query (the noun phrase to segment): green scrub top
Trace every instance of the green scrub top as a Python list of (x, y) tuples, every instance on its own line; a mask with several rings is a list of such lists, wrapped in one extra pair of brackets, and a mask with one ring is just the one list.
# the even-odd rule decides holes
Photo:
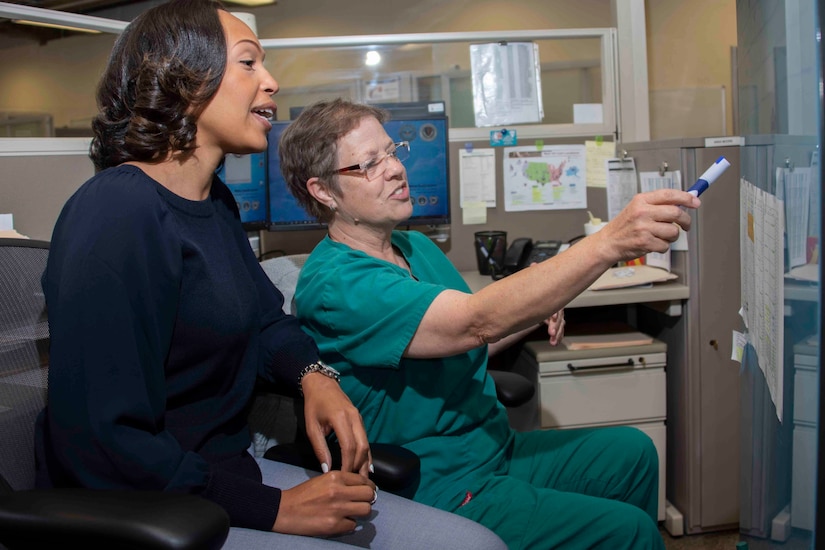
[(302, 270), (295, 294), (297, 313), (307, 333), (316, 340), (323, 360), (341, 372), (341, 386), (362, 414), (370, 442), (397, 444), (416, 452), (421, 459), (421, 481), (413, 499), (446, 510), (454, 510), (490, 476), (504, 471), (514, 436), (503, 407), (497, 400), (493, 381), (487, 374), (487, 346), (442, 359), (410, 359), (402, 357), (431, 302), (446, 288), (470, 293), (462, 277), (438, 247), (418, 231), (393, 231), (392, 242), (406, 258), (412, 274), (394, 264), (370, 256), (326, 237), (313, 251)]

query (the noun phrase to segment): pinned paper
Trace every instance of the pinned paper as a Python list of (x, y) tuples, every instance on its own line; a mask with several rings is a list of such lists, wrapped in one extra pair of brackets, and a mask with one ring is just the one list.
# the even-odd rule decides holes
[(465, 203), (462, 207), (462, 223), (465, 225), (472, 225), (485, 224), (487, 221), (487, 208), (485, 203), (481, 202), (473, 202), (471, 203)]
[(586, 177), (584, 146), (579, 144), (549, 145), (538, 151), (535, 146), (505, 148), (502, 168), (503, 180), (504, 207), (506, 212), (534, 210), (567, 210), (587, 207), (586, 191), (584, 184)]
[(747, 344), (747, 336), (743, 333), (734, 330), (732, 333), (732, 348), (731, 359), (740, 363), (742, 362), (743, 355), (744, 353), (744, 349)]
[(517, 142), (517, 132), (514, 130), (500, 129), (502, 130), (495, 130), (490, 132), (490, 146), (514, 146)]
[(488, 207), (496, 207), (496, 184), (495, 161), (495, 150), (490, 148), (479, 148), (471, 151), (459, 150), (459, 170), (460, 206), (464, 207), (469, 204), (481, 203)]
[(586, 186), (604, 188), (607, 186), (607, 167), (606, 160), (615, 157), (615, 142), (605, 142), (601, 136), (598, 136), (595, 141), (585, 141), (586, 167)]
[(476, 127), (491, 127), (509, 124), (540, 123), (544, 118), (541, 88), (541, 67), (538, 44), (531, 42), (498, 42), (486, 44), (470, 44), (470, 57), (473, 105)]

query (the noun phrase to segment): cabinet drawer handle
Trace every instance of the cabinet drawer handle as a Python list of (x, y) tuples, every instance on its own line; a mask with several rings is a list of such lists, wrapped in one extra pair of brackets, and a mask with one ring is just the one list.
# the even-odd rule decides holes
[(573, 373), (590, 370), (603, 369), (626, 369), (631, 368), (635, 365), (634, 360), (631, 358), (626, 361), (627, 362), (621, 363), (609, 364), (603, 365), (581, 366), (577, 366), (571, 363), (568, 363), (567, 368)]

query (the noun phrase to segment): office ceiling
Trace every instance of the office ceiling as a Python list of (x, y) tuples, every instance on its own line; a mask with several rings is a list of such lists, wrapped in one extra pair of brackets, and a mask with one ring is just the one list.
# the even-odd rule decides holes
[[(68, 36), (76, 36), (77, 32), (16, 24), (6, 18), (0, 18), (0, 47), (9, 47), (32, 41), (42, 44)], [(32, 7), (105, 17), (101, 12), (107, 12), (111, 9), (131, 4), (142, 4), (142, 2), (131, 2), (123, 0), (28, 0), (9, 3)]]
[[(163, 0), (142, 0), (138, 1), (118, 0), (26, 0), (7, 3), (38, 8), (48, 9), (128, 21), (149, 7), (163, 2)], [(9, 19), (0, 17), (0, 48), (6, 47), (32, 41), (42, 44), (68, 36), (76, 36), (77, 32), (15, 24)], [(233, 1), (229, 0), (224, 4), (233, 5)]]

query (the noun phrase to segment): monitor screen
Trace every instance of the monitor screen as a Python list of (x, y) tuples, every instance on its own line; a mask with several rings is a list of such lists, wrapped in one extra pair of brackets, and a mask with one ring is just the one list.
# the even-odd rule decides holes
[(267, 154), (268, 160), (269, 214), (268, 230), (275, 231), (320, 229), (326, 226), (307, 213), (291, 193), (281, 172), (278, 151), (278, 145), (281, 134), (288, 125), (288, 121), (273, 122), (273, 126), (269, 133)]
[[(383, 125), (393, 141), (408, 141), (410, 145), (410, 158), (404, 162), (410, 189), (410, 197), (413, 204), (413, 213), (405, 225), (434, 225), (450, 223), (449, 182), (449, 159), (448, 124), (441, 101), (428, 103), (381, 105), (391, 113), (391, 119)], [(436, 109), (431, 113), (434, 104)]]
[(235, 199), (239, 210), (242, 224), (245, 230), (266, 229), (268, 220), (267, 197), (267, 175), (266, 170), (267, 156), (265, 152), (243, 155), (229, 154), (225, 156), (224, 162), (217, 170), (218, 177), (227, 184)]

